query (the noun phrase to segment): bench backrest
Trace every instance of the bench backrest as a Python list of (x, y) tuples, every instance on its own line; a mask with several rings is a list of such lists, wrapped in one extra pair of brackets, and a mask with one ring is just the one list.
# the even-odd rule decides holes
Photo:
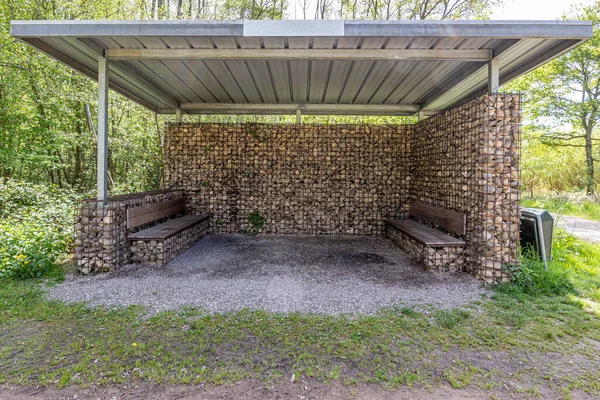
[(409, 214), (414, 217), (431, 223), (437, 226), (442, 227), (459, 235), (463, 235), (466, 234), (466, 214), (461, 213), (433, 206), (428, 205), (418, 202), (410, 203)]
[(127, 228), (131, 229), (141, 225), (174, 215), (185, 211), (185, 199), (182, 197), (170, 200), (127, 209)]

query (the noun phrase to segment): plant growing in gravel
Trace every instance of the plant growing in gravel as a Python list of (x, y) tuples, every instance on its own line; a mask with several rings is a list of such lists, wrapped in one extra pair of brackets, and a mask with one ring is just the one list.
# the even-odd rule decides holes
[(245, 230), (245, 234), (256, 235), (261, 232), (262, 228), (264, 227), (265, 221), (264, 217), (260, 213), (259, 211), (254, 211), (247, 216), (248, 227)]

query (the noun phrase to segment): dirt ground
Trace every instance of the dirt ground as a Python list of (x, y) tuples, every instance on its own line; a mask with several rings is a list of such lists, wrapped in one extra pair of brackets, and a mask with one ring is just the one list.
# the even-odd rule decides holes
[[(270, 386), (258, 381), (241, 381), (231, 386), (171, 385), (157, 385), (142, 383), (131, 386), (116, 386), (79, 389), (70, 387), (62, 390), (46, 388), (16, 387), (12, 386), (0, 387), (0, 400), (50, 399), (54, 400), (105, 399), (154, 399), (159, 400), (174, 399), (197, 400), (224, 400), (229, 399), (252, 400), (286, 399), (303, 400), (339, 400), (346, 399), (369, 400), (380, 400), (445, 399), (449, 400), (468, 399), (495, 399), (540, 398), (548, 399), (563, 398), (550, 393), (540, 393), (541, 397), (529, 394), (517, 395), (506, 388), (491, 391), (474, 388), (454, 389), (448, 385), (429, 388), (418, 386), (396, 390), (386, 390), (374, 385), (360, 385), (356, 387), (348, 387), (338, 383), (326, 384), (314, 382), (277, 384)], [(571, 399), (593, 399), (584, 392), (571, 392)]]

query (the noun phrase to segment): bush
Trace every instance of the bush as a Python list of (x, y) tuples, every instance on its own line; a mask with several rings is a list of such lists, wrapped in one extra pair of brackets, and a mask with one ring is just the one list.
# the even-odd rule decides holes
[(72, 193), (51, 186), (35, 185), (18, 181), (10, 180), (0, 184), (0, 279), (25, 279), (39, 277), (52, 271), (56, 265), (59, 256), (69, 250), (72, 245), (74, 218), (73, 214), (75, 197)]
[(35, 219), (50, 222), (67, 228), (66, 220), (69, 220), (68, 229), (73, 229), (73, 218), (74, 203), (76, 199), (76, 195), (68, 190), (58, 188), (52, 185), (40, 185), (14, 180), (8, 180), (4, 182), (0, 182), (0, 219), (28, 220)]
[(66, 251), (70, 241), (65, 235), (61, 227), (55, 227), (48, 225), (42, 225), (37, 221), (18, 222), (10, 219), (0, 221), (0, 246), (2, 250), (0, 257), (0, 279), (12, 278), (19, 279), (35, 278), (50, 273), (55, 266), (57, 258)]

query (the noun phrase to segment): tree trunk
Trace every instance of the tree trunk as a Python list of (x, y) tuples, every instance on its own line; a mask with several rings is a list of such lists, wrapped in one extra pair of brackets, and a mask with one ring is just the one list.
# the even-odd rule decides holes
[(158, 19), (157, 16), (158, 15), (157, 10), (157, 0), (152, 0), (151, 11), (151, 19), (154, 20)]
[(176, 19), (181, 19), (182, 15), (182, 8), (183, 2), (182, 0), (178, 0), (177, 4)]
[(592, 138), (592, 127), (588, 127), (586, 130), (585, 141), (586, 163), (586, 191), (587, 195), (595, 195), (595, 187), (594, 166)]

